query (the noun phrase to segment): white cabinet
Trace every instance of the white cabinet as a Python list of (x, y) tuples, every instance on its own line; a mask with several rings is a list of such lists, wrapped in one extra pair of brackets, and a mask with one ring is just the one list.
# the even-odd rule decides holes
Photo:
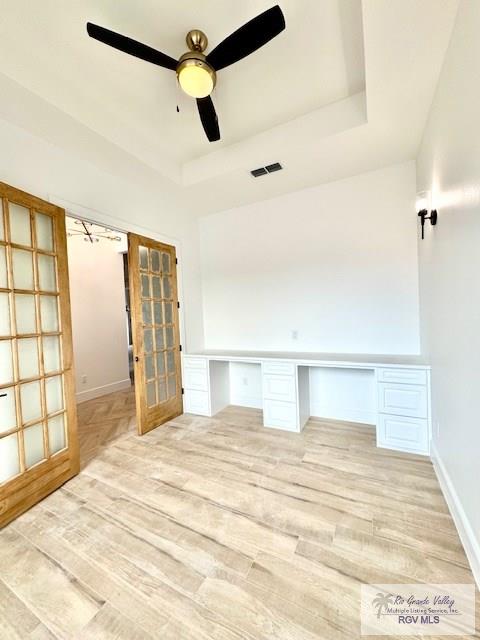
[(427, 371), (423, 369), (397, 368), (380, 368), (377, 371), (378, 382), (384, 382), (406, 384), (427, 385)]
[(429, 440), (428, 436), (429, 432), (427, 420), (407, 417), (386, 415), (380, 414), (377, 429), (377, 445), (384, 448), (394, 449), (416, 453), (429, 454)]
[(203, 357), (185, 356), (183, 359), (184, 368), (195, 369), (201, 369), (206, 370), (208, 366), (208, 362), (207, 358)]
[(207, 391), (200, 391), (188, 389), (185, 388), (184, 393), (184, 410), (185, 412), (199, 415), (210, 416), (210, 410), (209, 395)]
[(295, 374), (295, 363), (288, 361), (263, 361), (263, 374), (280, 374), (294, 376)]
[(295, 364), (290, 361), (263, 361), (262, 366), (263, 410), (264, 426), (291, 431), (300, 431), (298, 414), (297, 373)]
[(268, 427), (277, 428), (290, 431), (298, 431), (297, 420), (297, 407), (296, 403), (265, 399), (263, 407), (264, 415), (264, 426)]
[(192, 368), (185, 366), (184, 369), (184, 388), (189, 390), (193, 390), (208, 391), (208, 376), (207, 369)]
[(427, 455), (429, 454), (431, 425), (430, 406), (429, 372), (422, 368), (392, 368), (377, 368), (377, 386), (378, 408), (377, 433), (377, 445), (386, 448)]
[(267, 399), (280, 400), (288, 402), (296, 402), (296, 383), (295, 376), (266, 374), (264, 372), (263, 377), (263, 397)]
[(184, 412), (189, 413), (207, 416), (211, 416), (211, 408), (209, 388), (209, 381), (208, 362), (207, 358), (188, 356), (183, 358), (183, 376), (184, 398)]
[(184, 412), (208, 416), (212, 416), (227, 406), (230, 402), (229, 363), (224, 361), (214, 361), (202, 356), (184, 356), (183, 363)]
[(427, 389), (425, 386), (400, 384), (379, 383), (379, 392), (378, 396), (379, 404), (379, 411), (383, 413), (422, 418), (427, 418)]
[(261, 367), (262, 379), (263, 421), (265, 427), (300, 433), (310, 415), (310, 371), (312, 367), (328, 367), (366, 370), (374, 373), (371, 390), (377, 396), (376, 411), (377, 445), (381, 447), (425, 455), (429, 455), (431, 426), (430, 391), (430, 373), (428, 367), (397, 363), (393, 360), (390, 364), (351, 361), (313, 360), (299, 355), (298, 359), (277, 357), (242, 355), (199, 355), (183, 355), (184, 411), (190, 413), (207, 416), (215, 415), (230, 403), (230, 362), (251, 362)]

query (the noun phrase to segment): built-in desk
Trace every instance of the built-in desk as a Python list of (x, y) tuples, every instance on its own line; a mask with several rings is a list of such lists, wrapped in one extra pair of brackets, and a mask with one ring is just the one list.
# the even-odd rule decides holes
[(253, 363), (261, 366), (263, 416), (264, 426), (300, 433), (310, 416), (309, 372), (311, 368), (326, 368), (368, 370), (372, 372), (376, 393), (375, 423), (377, 435), (377, 446), (392, 449), (428, 455), (430, 446), (431, 428), (430, 389), (430, 367), (418, 356), (404, 356), (294, 353), (210, 351), (183, 355), (184, 410), (189, 413), (212, 416), (230, 404), (230, 363), (237, 362)]

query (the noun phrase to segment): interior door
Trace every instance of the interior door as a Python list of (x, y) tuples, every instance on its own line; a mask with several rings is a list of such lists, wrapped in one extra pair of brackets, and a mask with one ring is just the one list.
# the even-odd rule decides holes
[(128, 234), (131, 313), (132, 324), (138, 433), (144, 433), (183, 413), (180, 352), (180, 344), (177, 283), (175, 247), (133, 234)]
[(64, 210), (0, 182), (0, 467), (0, 528), (79, 472), (79, 464), (73, 367), (69, 289)]

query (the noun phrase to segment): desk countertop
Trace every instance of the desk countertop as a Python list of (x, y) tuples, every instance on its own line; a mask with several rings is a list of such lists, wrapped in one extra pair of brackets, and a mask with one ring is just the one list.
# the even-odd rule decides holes
[(255, 352), (244, 351), (206, 350), (184, 354), (188, 356), (202, 356), (214, 360), (233, 360), (241, 362), (255, 362), (273, 360), (291, 360), (300, 365), (317, 365), (362, 368), (370, 368), (386, 366), (405, 367), (413, 367), (430, 370), (430, 366), (426, 363), (425, 358), (419, 355), (395, 355), (373, 354), (352, 354), (308, 353), (262, 351)]

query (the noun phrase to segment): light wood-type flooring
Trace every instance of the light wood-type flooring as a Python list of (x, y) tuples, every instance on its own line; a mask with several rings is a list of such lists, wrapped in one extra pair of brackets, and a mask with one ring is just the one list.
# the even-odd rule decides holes
[(123, 392), (80, 405), (82, 470), (79, 475), (0, 532), (0, 639), (150, 640), (352, 640), (360, 637), (359, 596), (361, 583), (473, 583), (473, 578), (430, 462), (424, 458), (376, 449), (372, 427), (311, 420), (301, 435), (262, 428), (260, 411), (230, 407), (212, 419), (184, 415), (140, 438), (135, 434), (132, 393)]
[(134, 387), (130, 389), (110, 394), (77, 405), (79, 443), (81, 468), (85, 467), (92, 458), (96, 457), (101, 449), (119, 437), (129, 432), (136, 433), (136, 413)]

